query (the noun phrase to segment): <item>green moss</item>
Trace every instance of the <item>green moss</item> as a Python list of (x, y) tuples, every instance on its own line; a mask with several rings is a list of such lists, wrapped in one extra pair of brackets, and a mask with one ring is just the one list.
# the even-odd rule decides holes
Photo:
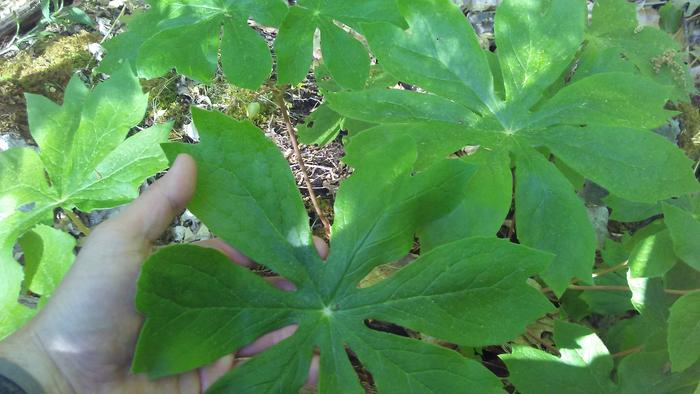
[(87, 67), (91, 61), (92, 57), (87, 49), (89, 43), (99, 41), (100, 37), (95, 34), (83, 32), (70, 36), (54, 37), (40, 42), (29, 50), (21, 52), (8, 60), (0, 61), (0, 130), (11, 130), (18, 131), (28, 137), (24, 93), (33, 93), (43, 95), (57, 102), (61, 102), (64, 89), (75, 70)]
[(176, 140), (181, 139), (182, 126), (188, 121), (189, 108), (188, 104), (179, 100), (177, 92), (177, 84), (178, 76), (174, 71), (165, 76), (158, 78), (147, 80), (141, 80), (142, 85), (149, 98), (148, 117), (154, 119), (156, 123), (161, 123), (167, 121), (173, 121), (174, 123), (171, 139)]
[(275, 109), (272, 99), (274, 93), (271, 88), (265, 85), (261, 87), (258, 91), (254, 91), (233, 86), (225, 78), (217, 78), (208, 89), (207, 94), (211, 102), (223, 106), (226, 114), (237, 119), (248, 119), (248, 105), (255, 102), (260, 103), (260, 112), (251, 120), (257, 125), (265, 128), (271, 117), (273, 116)]

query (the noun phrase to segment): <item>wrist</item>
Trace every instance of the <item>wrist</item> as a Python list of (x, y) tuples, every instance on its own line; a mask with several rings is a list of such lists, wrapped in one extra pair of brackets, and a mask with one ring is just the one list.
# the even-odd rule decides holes
[(27, 393), (41, 392), (48, 393), (73, 393), (74, 391), (69, 382), (52, 359), (41, 342), (28, 327), (26, 327), (0, 342), (0, 374), (23, 389)]

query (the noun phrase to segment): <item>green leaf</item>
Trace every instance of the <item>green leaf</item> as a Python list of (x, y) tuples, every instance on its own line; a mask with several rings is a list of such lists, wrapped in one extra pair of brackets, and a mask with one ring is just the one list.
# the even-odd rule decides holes
[[(403, 326), (460, 344), (474, 347), (503, 342), (512, 337), (512, 333), (525, 331), (522, 322), (533, 320), (550, 310), (551, 306), (525, 280), (528, 276), (543, 270), (551, 259), (551, 255), (522, 247), (517, 247), (507, 241), (490, 238), (469, 238), (444, 245), (423, 255), (416, 261), (384, 281), (361, 292), (353, 299), (339, 300), (340, 304), (356, 310), (351, 314), (368, 315), (378, 320), (395, 322)], [(498, 293), (499, 301), (486, 301), (488, 292)], [(484, 327), (498, 320), (500, 324), (486, 332), (482, 331)], [(456, 261), (469, 261), (469, 265), (457, 264)], [(506, 315), (514, 318), (505, 320), (498, 317)], [(430, 306), (436, 303), (442, 307), (436, 309)], [(503, 264), (492, 264), (499, 260)], [(417, 315), (416, 310), (423, 311)], [(509, 303), (501, 303), (507, 299)]]
[[(631, 293), (628, 291), (610, 292), (598, 291), (584, 291), (580, 294), (579, 298), (585, 302), (589, 307), (590, 312), (606, 315), (610, 315), (623, 314), (630, 310), (634, 309), (630, 301)], [(613, 272), (597, 277), (593, 279), (593, 285), (610, 286), (623, 286), (627, 284), (626, 277), (623, 270), (622, 272)]]
[(665, 221), (668, 226), (676, 255), (689, 265), (700, 271), (700, 244), (698, 241), (700, 238), (700, 221), (695, 218), (691, 213), (669, 204), (662, 204)]
[(659, 9), (660, 21), (660, 27), (667, 32), (672, 34), (678, 31), (682, 24), (683, 13), (681, 9), (677, 8), (672, 2), (668, 2)]
[(280, 27), (277, 39), (275, 40), (274, 47), (277, 58), (277, 63), (278, 83), (283, 84), (287, 83), (289, 84), (303, 80), (308, 73), (312, 62), (313, 48), (313, 38), (317, 27), (308, 21), (313, 18), (310, 11), (303, 7), (292, 7), (287, 16)]
[[(197, 145), (173, 144), (163, 146), (166, 153), (172, 160), (178, 153), (189, 153), (199, 163), (198, 170), (200, 174), (208, 174), (197, 179), (197, 194), (208, 198), (194, 199), (188, 208), (217, 235), (255, 261), (264, 261), (272, 270), (296, 283), (300, 282), (305, 275), (304, 260), (316, 257), (308, 225), (309, 221), (286, 161), (278, 153), (277, 147), (263, 138), (255, 138), (261, 131), (247, 121), (239, 122), (216, 112), (208, 112), (192, 107), (194, 121), (200, 134), (207, 133), (208, 139)], [(264, 161), (250, 160), (246, 156), (254, 153), (270, 158)], [(226, 158), (230, 164), (222, 168), (219, 160), (211, 161), (211, 157)], [(237, 207), (247, 214), (231, 216), (231, 206)], [(227, 146), (218, 141), (237, 141), (235, 147)], [(260, 182), (261, 179), (274, 179), (278, 183)], [(289, 264), (290, 255), (300, 263)], [(240, 152), (234, 158), (230, 152)], [(260, 243), (259, 239), (265, 239), (265, 244)]]
[(214, 76), (218, 65), (218, 55), (221, 50), (222, 71), (232, 83), (245, 88), (255, 89), (268, 79), (272, 70), (272, 60), (265, 39), (246, 23), (249, 17), (264, 25), (277, 27), (287, 13), (289, 7), (281, 0), (223, 2), (212, 0), (201, 1), (186, 0), (179, 2), (155, 2), (147, 12), (131, 21), (127, 33), (116, 37), (106, 43), (107, 56), (99, 68), (105, 72), (112, 72), (121, 64), (131, 62), (137, 68), (139, 76), (146, 78), (154, 78), (162, 75), (174, 68), (180, 73), (201, 82), (210, 82)]
[(515, 346), (511, 354), (507, 354), (499, 356), (506, 364), (510, 373), (508, 380), (512, 382), (518, 390), (524, 394), (533, 393), (617, 393), (619, 388), (609, 379), (613, 368), (613, 360), (604, 344), (597, 335), (585, 327), (560, 321), (555, 321), (555, 340), (558, 349), (561, 354), (560, 358), (537, 349), (523, 346)]
[(71, 22), (88, 26), (94, 26), (95, 23), (90, 16), (86, 14), (84, 10), (74, 6), (64, 7), (63, 11), (67, 19)]
[(688, 369), (681, 373), (668, 373), (668, 353), (664, 350), (659, 351), (647, 351), (635, 353), (623, 358), (618, 367), (618, 371), (621, 393), (626, 394), (649, 393), (694, 393), (697, 389), (700, 372), (700, 364)]
[(450, 0), (423, 0), (417, 1), (399, 0), (400, 9), (409, 26), (407, 31), (385, 23), (365, 24), (362, 29), (374, 54), (378, 57), (380, 63), (390, 74), (407, 83), (418, 85), (431, 92), (462, 104), (473, 111), (495, 104), (495, 94), (492, 85), (492, 76), (485, 53), (479, 46), (478, 39), (459, 9)]
[(428, 224), (419, 231), (419, 235), (422, 251), (428, 251), (440, 245), (464, 238), (476, 236), (494, 236), (502, 226), (511, 206), (512, 200), (513, 181), (510, 165), (510, 158), (503, 152), (489, 152), (481, 150), (475, 154), (464, 159), (467, 163), (479, 163), (478, 172), (466, 183), (451, 193), (458, 193), (461, 200), (455, 209), (447, 215)]
[(544, 91), (558, 79), (570, 65), (583, 39), (587, 13), (585, 2), (578, 0), (507, 0), (497, 10), (495, 28), (497, 52), (505, 83), (506, 99), (512, 102), (521, 102), (523, 106), (529, 107), (538, 102)]
[[(617, 196), (634, 201), (652, 203), (675, 196), (697, 191), (700, 186), (690, 171), (678, 172), (679, 168), (692, 168), (692, 162), (673, 144), (663, 137), (650, 131), (646, 131), (616, 127), (592, 125), (587, 127), (558, 127), (537, 133), (535, 141), (541, 141), (559, 158), (578, 172), (582, 173)], [(618, 149), (625, 145), (627, 149)]]
[(44, 225), (38, 225), (31, 231), (27, 233), (18, 241), (24, 252), (24, 265), (25, 275), (24, 286), (33, 292), (47, 298), (51, 296), (73, 263), (74, 257), (73, 250), (76, 245), (75, 239), (66, 233)]
[(678, 260), (673, 251), (673, 243), (671, 239), (669, 231), (666, 229), (650, 235), (642, 231), (633, 237), (634, 247), (630, 253), (629, 262), (631, 275), (636, 278), (645, 277), (658, 277), (662, 276), (676, 264)]
[[(554, 154), (558, 169), (547, 169), (547, 180), (575, 173), (578, 179), (589, 179), (606, 187), (615, 195), (630, 201), (649, 203), (697, 190), (690, 163), (678, 149), (647, 131), (665, 122), (675, 112), (664, 110), (666, 101), (674, 96), (673, 87), (647, 73), (640, 76), (628, 67), (609, 69), (602, 67), (607, 59), (596, 58), (598, 72), (592, 66), (572, 68), (580, 59), (585, 23), (585, 2), (581, 0), (549, 1), (509, 0), (499, 7), (496, 18), (496, 55), (489, 55), (480, 47), (475, 33), (458, 9), (447, 0), (400, 0), (399, 7), (409, 26), (406, 31), (386, 23), (363, 24), (362, 30), (379, 62), (394, 77), (417, 88), (410, 92), (397, 89), (333, 93), (328, 104), (350, 123), (354, 120), (375, 125), (348, 136), (345, 162), (356, 169), (367, 168), (372, 145), (389, 146), (402, 139), (412, 139), (417, 147), (416, 171), (420, 171), (468, 146), (508, 152), (516, 163), (527, 161), (531, 149), (546, 149)], [(527, 186), (539, 191), (535, 198), (522, 188), (516, 195), (516, 216), (526, 216), (525, 223), (516, 219), (521, 241), (561, 254), (546, 274), (560, 292), (572, 276), (589, 281), (593, 258), (592, 231), (581, 202), (574, 195), (570, 186), (558, 180), (555, 194), (548, 191), (553, 187), (536, 180)], [(616, 35), (617, 23), (611, 16), (609, 32), (600, 22), (601, 34)], [(663, 51), (658, 41), (644, 41), (646, 36), (640, 36), (641, 44)], [(636, 29), (636, 19), (625, 16), (621, 20)], [(496, 94), (504, 79), (506, 98)], [(526, 217), (540, 215), (539, 219), (528, 225)], [(608, 48), (610, 58), (620, 57)], [(642, 213), (627, 213), (626, 219)]]
[(668, 337), (669, 352), (672, 364), (672, 371), (677, 372), (684, 371), (692, 365), (696, 363), (700, 357), (700, 292), (696, 291), (685, 295), (677, 300), (670, 309)]
[(518, 239), (525, 245), (554, 253), (558, 256), (550, 267), (542, 273), (542, 277), (557, 295), (561, 295), (574, 277), (590, 283), (596, 247), (596, 240), (592, 225), (581, 202), (574, 192), (572, 185), (541, 154), (531, 149), (519, 154), (516, 160), (516, 222)]
[(0, 222), (0, 308), (4, 311), (0, 315), (0, 338), (6, 337), (26, 322), (36, 312), (18, 303), (23, 277), (22, 267), (14, 258), (13, 249), (18, 238), (36, 224), (51, 221), (53, 206), (51, 202), (53, 197), (43, 173), (43, 167), (39, 155), (32, 148), (15, 148), (0, 153)]
[[(255, 332), (269, 331), (291, 324), (295, 307), (283, 293), (248, 270), (234, 264), (218, 251), (184, 245), (162, 249), (158, 254), (158, 259), (150, 259), (143, 269), (138, 283), (137, 308), (148, 317), (138, 343), (132, 368), (134, 372), (147, 372), (153, 377), (165, 376), (174, 372), (190, 370), (222, 356), (230, 349), (238, 348), (256, 339)], [(256, 294), (254, 301), (248, 298), (248, 294)], [(181, 353), (179, 346), (190, 350)], [(183, 291), (172, 292), (173, 287)], [(213, 326), (223, 329), (212, 330)]]
[(257, 32), (247, 26), (228, 20), (223, 23), (224, 32), (221, 43), (221, 61), (224, 74), (232, 81), (241, 87), (255, 90), (269, 78), (272, 68), (272, 58), (266, 42)]
[(312, 63), (313, 40), (315, 31), (320, 29), (321, 49), (324, 64), (336, 82), (342, 87), (348, 89), (363, 89), (369, 76), (370, 58), (363, 44), (355, 38), (351, 32), (347, 32), (336, 24), (337, 21), (358, 31), (361, 23), (372, 22), (384, 22), (402, 25), (402, 20), (393, 1), (369, 0), (353, 4), (340, 0), (299, 0), (290, 10), (289, 14), (282, 24), (275, 43), (275, 50), (278, 56), (278, 84), (296, 84), (305, 78)]
[(178, 26), (164, 30), (154, 35), (144, 42), (138, 50), (137, 64), (140, 77), (148, 79), (155, 78), (165, 74), (175, 67), (179, 73), (205, 83), (213, 79), (218, 64), (217, 57), (219, 42), (219, 33), (221, 29), (221, 18), (210, 18), (183, 26)]
[(622, 222), (638, 222), (661, 214), (660, 203), (642, 203), (629, 201), (614, 195), (613, 193), (602, 199), (605, 203), (612, 211), (609, 219)]
[[(84, 87), (78, 77), (73, 78), (66, 89), (63, 106), (59, 106), (40, 96), (27, 94), (27, 109), (30, 128), (39, 147), (38, 152), (30, 148), (13, 149), (0, 153), (0, 235), (0, 266), (3, 272), (0, 289), (0, 309), (11, 311), (0, 325), (0, 338), (18, 327), (17, 322), (28, 315), (17, 302), (23, 277), (22, 269), (12, 254), (16, 241), (39, 223), (51, 223), (53, 210), (57, 208), (68, 209), (78, 208), (85, 211), (102, 208), (112, 208), (130, 201), (138, 195), (138, 187), (144, 180), (167, 166), (167, 161), (158, 144), (167, 140), (170, 125), (152, 127), (127, 138), (130, 129), (141, 121), (146, 110), (147, 96), (142, 93), (138, 81), (126, 64), (108, 80), (90, 91)], [(59, 249), (67, 249), (67, 239), (54, 234), (49, 236), (40, 226), (40, 236), (45, 244), (42, 250), (49, 254), (46, 258), (41, 257), (38, 267), (30, 266), (30, 272), (49, 272), (54, 280), (58, 279), (65, 265)], [(38, 282), (40, 288), (49, 289), (47, 277)], [(36, 254), (31, 259), (39, 259)]]
[(363, 88), (369, 76), (370, 66), (370, 58), (364, 45), (341, 28), (337, 26), (330, 20), (320, 20), (321, 44), (321, 49), (325, 63), (339, 85), (351, 89), (359, 90)]
[(619, 72), (611, 72), (593, 75), (575, 82), (561, 89), (554, 97), (544, 103), (533, 116), (530, 126), (534, 128), (562, 124), (567, 124), (575, 126), (596, 124), (645, 129), (659, 127), (675, 114), (664, 109), (664, 105), (670, 97), (668, 88), (643, 77)]
[(500, 383), (494, 375), (484, 373), (479, 364), (464, 358), (454, 351), (402, 337), (370, 330), (364, 327), (357, 327), (356, 329), (344, 331), (349, 343), (363, 361), (367, 368), (373, 370), (379, 392), (410, 392), (427, 389), (431, 392), (452, 392), (456, 389), (462, 391), (486, 393), (503, 393)]
[(324, 146), (334, 140), (340, 132), (343, 124), (343, 117), (339, 114), (331, 109), (327, 103), (323, 103), (306, 118), (304, 125), (299, 125), (297, 130), (300, 142), (304, 144), (316, 144), (320, 146)]
[(418, 155), (415, 166), (416, 170), (423, 170), (438, 161), (449, 157), (466, 146), (473, 145), (475, 141), (480, 141), (483, 148), (498, 148), (504, 136), (489, 129), (482, 129), (479, 124), (472, 127), (435, 121), (430, 122), (380, 125), (364, 130), (352, 137), (346, 147), (346, 155), (343, 160), (348, 164), (356, 168), (364, 167), (367, 162), (367, 152), (371, 152), (373, 146), (389, 146), (397, 141), (408, 139), (414, 141), (418, 149)]
[[(194, 110), (193, 119), (203, 141), (196, 145), (175, 144), (164, 147), (171, 159), (179, 152), (191, 153), (198, 163), (198, 188), (189, 208), (223, 240), (266, 267), (292, 281), (297, 289), (286, 292), (275, 288), (259, 276), (231, 262), (218, 251), (192, 246), (174, 246), (157, 251), (145, 264), (138, 284), (137, 307), (147, 318), (139, 340), (132, 370), (156, 377), (175, 374), (210, 363), (225, 354), (230, 354), (269, 331), (295, 323), (299, 329), (290, 337), (233, 370), (212, 386), (211, 392), (252, 391), (296, 391), (304, 384), (315, 347), (320, 350), (320, 392), (361, 391), (346, 352), (346, 345), (354, 352), (380, 389), (408, 391), (459, 391), (467, 387), (494, 393), (502, 388), (498, 379), (476, 361), (467, 359), (450, 349), (370, 329), (363, 324), (366, 319), (383, 319), (438, 338), (481, 346), (515, 338), (532, 321), (553, 308), (546, 298), (528, 283), (528, 277), (546, 268), (552, 255), (493, 238), (468, 238), (449, 243), (425, 253), (389, 278), (370, 287), (358, 288), (360, 281), (377, 266), (404, 257), (411, 249), (416, 230), (428, 221), (453, 210), (457, 202), (449, 197), (450, 185), (467, 181), (475, 174), (475, 166), (459, 160), (445, 160), (417, 174), (412, 174), (417, 152), (412, 140), (397, 141), (392, 157), (370, 154), (372, 171), (358, 168), (337, 193), (329, 259), (323, 263), (314, 250), (307, 214), (288, 166), (275, 145), (249, 122), (237, 122), (220, 114)], [(506, 325), (497, 316), (508, 316)]]
[[(671, 94), (673, 100), (688, 102), (688, 92), (693, 89), (693, 83), (683, 58), (684, 52), (678, 42), (665, 32), (653, 27), (638, 27), (636, 5), (628, 2), (616, 0), (602, 0), (594, 2), (592, 22), (586, 33), (586, 45), (582, 53), (579, 70), (588, 70), (593, 69), (590, 64), (608, 62), (608, 64), (624, 65), (625, 69), (638, 73), (672, 89)], [(620, 70), (601, 68), (597, 72), (616, 71)]]
[[(370, 123), (411, 123), (434, 120), (461, 125), (469, 125), (479, 120), (469, 109), (458, 103), (433, 95), (401, 90), (372, 89), (355, 92), (349, 92), (330, 94), (326, 97), (332, 109), (340, 108), (347, 117)], [(378, 103), (373, 106), (368, 106), (367, 102)]]
[(627, 277), (628, 285), (632, 293), (631, 302), (634, 307), (640, 314), (644, 318), (653, 325), (660, 326), (664, 326), (668, 316), (668, 309), (669, 303), (664, 290), (664, 282), (659, 278), (634, 278), (629, 271)]

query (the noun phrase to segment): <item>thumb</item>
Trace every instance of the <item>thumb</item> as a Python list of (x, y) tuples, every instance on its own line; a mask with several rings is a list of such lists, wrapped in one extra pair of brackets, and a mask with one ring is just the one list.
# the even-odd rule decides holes
[(194, 193), (197, 178), (196, 163), (192, 157), (186, 154), (179, 154), (167, 174), (151, 185), (145, 192), (109, 223), (104, 223), (109, 226), (113, 226), (135, 238), (153, 242), (164, 232), (177, 214), (184, 210)]

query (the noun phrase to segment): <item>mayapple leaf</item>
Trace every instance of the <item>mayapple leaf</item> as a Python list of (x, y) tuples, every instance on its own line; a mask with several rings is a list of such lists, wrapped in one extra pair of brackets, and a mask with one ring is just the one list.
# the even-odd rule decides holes
[(73, 250), (76, 245), (76, 240), (69, 234), (45, 225), (38, 225), (26, 234), (18, 241), (24, 253), (24, 267), (25, 275), (24, 286), (36, 294), (41, 295), (43, 301), (51, 296), (72, 264), (74, 257)]
[(672, 365), (672, 371), (677, 372), (683, 371), (695, 364), (700, 358), (700, 292), (696, 291), (685, 295), (680, 298), (672, 305), (668, 322), (668, 348)]
[(697, 241), (700, 239), (700, 221), (692, 213), (675, 206), (668, 204), (662, 204), (665, 222), (668, 227), (676, 255), (690, 266), (700, 271), (700, 242)]
[[(72, 264), (74, 259), (73, 250), (76, 244), (75, 239), (69, 234), (45, 225), (38, 225), (31, 230), (27, 232), (19, 239), (19, 243), (24, 253), (24, 276), (21, 269), (17, 270), (18, 264), (4, 264), (10, 271), (3, 274), (2, 278), (8, 286), (3, 283), (3, 287), (13, 292), (8, 294), (13, 297), (9, 299), (0, 318), (0, 338), (4, 337), (22, 326), (37, 313), (51, 296)], [(18, 288), (24, 278), (22, 292), (29, 290), (36, 294), (41, 296), (37, 308), (29, 308), (17, 302)], [(18, 285), (11, 285), (13, 280)]]
[(277, 27), (287, 15), (288, 7), (283, 0), (270, 0), (220, 1), (212, 0), (200, 1), (186, 0), (182, 1), (150, 1), (150, 9), (130, 22), (126, 33), (115, 37), (106, 43), (107, 55), (99, 69), (104, 72), (112, 72), (123, 63), (131, 63), (141, 77), (152, 78), (160, 76), (175, 68), (178, 72), (201, 82), (211, 82), (217, 69), (219, 49), (221, 52), (221, 63), (223, 72), (232, 83), (243, 88), (255, 89), (268, 79), (272, 71), (272, 58), (264, 37), (247, 24), (248, 17), (263, 25)]
[[(25, 284), (32, 291), (49, 288), (48, 280), (58, 280), (65, 268), (67, 257), (56, 250), (62, 245), (66, 248), (68, 240), (35, 225), (51, 223), (53, 210), (57, 208), (88, 211), (121, 205), (138, 196), (138, 186), (148, 177), (164, 169), (168, 164), (159, 144), (167, 140), (170, 125), (160, 125), (143, 130), (128, 138), (129, 131), (141, 121), (146, 110), (147, 98), (128, 65), (124, 65), (107, 80), (91, 91), (85, 87), (77, 76), (71, 79), (66, 89), (63, 105), (58, 105), (41, 96), (26, 94), (29, 127), (38, 145), (38, 150), (31, 148), (14, 148), (0, 154), (0, 265), (3, 271), (0, 282), (0, 337), (6, 336), (19, 326), (17, 316), (26, 314), (18, 303), (23, 277), (22, 268), (13, 256), (13, 247), (21, 236), (34, 228), (46, 245), (41, 249), (52, 255), (41, 259), (37, 266), (30, 264), (27, 268), (36, 281), (32, 289), (32, 281)], [(28, 235), (24, 242), (37, 243), (29, 240), (33, 236)], [(36, 278), (36, 273), (54, 273), (40, 276)]]
[[(614, 195), (635, 202), (655, 204), (660, 200), (698, 191), (700, 187), (692, 172), (692, 163), (673, 145), (652, 134), (649, 130), (662, 124), (675, 113), (664, 109), (667, 100), (674, 96), (672, 87), (652, 75), (619, 69), (604, 69), (587, 73), (575, 67), (585, 40), (586, 2), (582, 0), (543, 1), (529, 0), (505, 0), (496, 13), (495, 27), (497, 48), (495, 54), (481, 48), (475, 33), (459, 9), (450, 0), (398, 0), (399, 8), (409, 26), (408, 31), (386, 23), (368, 23), (361, 26), (371, 49), (385, 69), (396, 78), (419, 88), (414, 91), (370, 89), (360, 92), (333, 92), (327, 102), (333, 110), (346, 117), (376, 125), (350, 136), (344, 161), (355, 168), (363, 168), (368, 161), (368, 146), (389, 146), (398, 139), (414, 140), (419, 151), (415, 171), (420, 171), (468, 146), (490, 151), (502, 151), (511, 156), (515, 165), (516, 237), (526, 245), (556, 253), (557, 258), (544, 276), (548, 286), (559, 296), (574, 277), (590, 284), (595, 250), (593, 231), (584, 208), (564, 174), (575, 172), (579, 179), (590, 179), (610, 190)], [(435, 226), (421, 234), (427, 239), (441, 239), (441, 227)], [(658, 43), (642, 34), (636, 40), (659, 49)], [(498, 196), (513, 193), (508, 183), (501, 183), (499, 192)], [(545, 150), (550, 157), (548, 161), (539, 153)]]
[(623, 0), (602, 0), (594, 2), (592, 14), (592, 23), (587, 29), (585, 38), (586, 44), (581, 55), (579, 67), (582, 76), (598, 72), (619, 71), (621, 67), (653, 79), (657, 83), (662, 84), (671, 88), (671, 98), (678, 101), (686, 102), (690, 99), (688, 94), (693, 88), (692, 79), (683, 58), (684, 54), (680, 44), (672, 36), (657, 28), (648, 26), (639, 26), (637, 19), (637, 10), (636, 5)]
[(312, 63), (314, 34), (319, 29), (321, 50), (324, 63), (334, 80), (345, 89), (363, 89), (370, 74), (370, 58), (366, 48), (352, 33), (345, 30), (342, 24), (361, 32), (360, 23), (380, 21), (402, 26), (403, 21), (393, 1), (371, 0), (351, 3), (340, 0), (299, 0), (291, 8), (288, 15), (281, 24), (278, 36), (274, 45), (278, 60), (278, 84), (294, 84), (304, 79), (308, 73)]
[(499, 231), (512, 204), (512, 189), (513, 178), (510, 165), (510, 159), (504, 151), (487, 152), (484, 149), (462, 159), (469, 163), (478, 163), (479, 167), (474, 176), (460, 188), (455, 187), (455, 193), (461, 200), (452, 212), (425, 225), (419, 232), (419, 236), (421, 243), (421, 250), (428, 251), (442, 244), (473, 236), (493, 236)]
[(430, 92), (453, 101), (473, 110), (478, 111), (484, 108), (484, 101), (488, 105), (494, 102), (495, 96), (492, 86), (492, 77), (487, 58), (480, 47), (475, 33), (468, 25), (460, 11), (448, 1), (438, 0), (424, 0), (416, 2), (398, 1), (400, 9), (409, 26), (407, 31), (387, 23), (364, 23), (362, 29), (374, 54), (381, 58), (381, 64), (391, 75), (399, 76), (402, 81), (420, 86)]
[(585, 279), (591, 277), (591, 262), (595, 258), (596, 240), (584, 207), (571, 184), (560, 172), (537, 151), (529, 149), (518, 153), (516, 161), (516, 187), (515, 194), (516, 214), (515, 218), (517, 226), (519, 240), (527, 245), (557, 254), (557, 258), (542, 274), (543, 278), (557, 294), (562, 294), (573, 277)]
[(559, 393), (563, 392), (574, 393), (618, 393), (620, 389), (609, 379), (613, 368), (613, 360), (607, 349), (599, 337), (587, 328), (582, 326), (561, 321), (555, 321), (555, 341), (561, 357), (554, 356), (541, 350), (519, 345), (514, 347), (512, 353), (499, 356), (506, 364), (510, 373), (508, 380), (514, 384), (518, 391), (525, 394), (534, 393)]
[(634, 245), (629, 257), (630, 272), (633, 278), (639, 278), (645, 277), (650, 278), (663, 276), (668, 271), (679, 261), (673, 250), (673, 242), (670, 236), (670, 231), (666, 229), (650, 234), (646, 233), (644, 228), (634, 235), (633, 241)]
[(304, 124), (298, 126), (297, 132), (299, 137), (299, 141), (304, 144), (315, 144), (323, 146), (334, 140), (340, 132), (343, 124), (344, 118), (324, 103), (311, 113), (305, 120)]
[[(573, 127), (561, 126), (535, 132), (534, 142), (539, 141), (543, 143), (560, 159), (575, 170), (609, 190), (613, 194), (634, 202), (653, 203), (683, 194), (698, 187), (698, 183), (692, 176), (688, 176), (688, 169), (692, 169), (693, 164), (679, 148), (665, 138), (651, 131), (609, 126), (590, 125), (586, 127)], [(672, 172), (668, 168), (686, 169), (686, 171)], [(662, 190), (653, 185), (667, 185)]]
[(560, 78), (573, 60), (584, 36), (584, 25), (587, 15), (585, 1), (560, 1), (506, 0), (497, 10), (495, 28), (497, 54), (505, 85), (506, 98), (528, 108), (538, 102), (546, 89)]
[[(363, 391), (345, 350), (348, 346), (372, 375), (379, 389), (386, 391), (459, 391), (468, 388), (482, 392), (500, 392), (501, 382), (483, 366), (447, 348), (370, 329), (363, 322), (368, 319), (385, 320), (445, 340), (479, 347), (515, 338), (531, 321), (553, 309), (549, 301), (526, 280), (548, 267), (553, 255), (494, 238), (462, 238), (428, 251), (389, 278), (362, 289), (357, 284), (377, 266), (400, 259), (410, 251), (417, 228), (454, 209), (459, 200), (449, 196), (453, 184), (467, 183), (478, 167), (460, 160), (445, 160), (419, 174), (412, 174), (417, 150), (411, 139), (396, 142), (391, 157), (379, 155), (380, 146), (369, 158), (372, 170), (358, 169), (338, 189), (328, 260), (322, 262), (313, 245), (308, 217), (288, 165), (276, 147), (251, 123), (232, 120), (223, 114), (193, 109), (193, 118), (202, 138), (198, 145), (170, 144), (163, 146), (170, 158), (186, 152), (198, 160), (197, 190), (189, 208), (223, 240), (296, 285), (293, 291), (280, 290), (247, 269), (234, 264), (218, 251), (189, 245), (171, 246), (153, 254), (144, 265), (138, 285), (137, 308), (147, 318), (138, 341), (133, 370), (157, 377), (175, 374), (205, 365), (271, 331), (294, 323), (299, 327), (294, 334), (220, 378), (210, 389), (211, 393), (238, 391), (259, 392), (298, 390), (305, 382), (315, 348), (320, 351), (319, 393)], [(506, 325), (498, 316), (508, 316)]]
[(695, 393), (700, 383), (700, 363), (696, 363), (691, 367), (680, 373), (669, 373), (669, 359), (668, 352), (664, 350), (653, 350), (634, 353), (622, 359), (619, 364), (617, 371), (621, 394), (656, 393)]

